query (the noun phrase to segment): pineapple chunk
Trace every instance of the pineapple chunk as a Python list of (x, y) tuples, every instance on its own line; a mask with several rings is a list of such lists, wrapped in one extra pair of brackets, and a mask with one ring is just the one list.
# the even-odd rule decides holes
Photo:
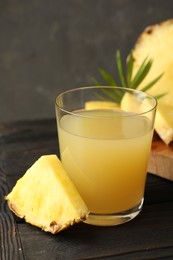
[(158, 133), (160, 137), (167, 145), (172, 142), (173, 138), (173, 108), (163, 104), (160, 104), (160, 105), (157, 110), (155, 124), (155, 129), (157, 133)]
[[(173, 110), (169, 107), (165, 105), (161, 104), (160, 105), (157, 110), (155, 122), (155, 128), (156, 132), (160, 134), (160, 138), (168, 145), (173, 139)], [(127, 111), (135, 112), (138, 111), (139, 113), (143, 113), (145, 111), (152, 109), (152, 105), (148, 99), (143, 99), (145, 100), (141, 103), (136, 96), (131, 95), (130, 93), (126, 93), (123, 98), (121, 102), (121, 109)]]
[[(133, 50), (134, 62), (134, 68), (133, 70), (134, 76), (139, 67), (142, 61), (147, 57), (153, 58), (153, 63), (152, 67), (150, 71), (146, 77), (139, 86), (139, 90), (155, 78), (162, 73), (164, 73), (161, 79), (153, 86), (147, 92), (153, 96), (164, 93), (168, 93), (166, 95), (158, 100), (158, 106), (155, 123), (155, 129), (158, 134), (165, 143), (168, 144), (173, 140), (173, 134), (172, 136), (173, 128), (173, 118), (172, 116), (173, 110), (173, 52), (172, 51), (173, 47), (173, 19), (171, 19), (158, 24), (152, 25), (146, 28), (139, 37), (137, 41)], [(170, 114), (170, 116), (167, 115)]]
[(121, 109), (125, 111), (127, 111), (134, 112), (139, 111), (140, 106), (141, 104), (140, 100), (138, 100), (136, 96), (134, 96), (127, 92), (128, 93), (125, 93), (121, 101)]
[(39, 158), (26, 172), (23, 177), (19, 179), (12, 190), (5, 198), (8, 202), (9, 207), (19, 218), (24, 218), (26, 222), (41, 228), (45, 231), (50, 232), (54, 234), (78, 222), (85, 220), (88, 214), (88, 210), (83, 200), (67, 175), (60, 161), (56, 155), (44, 155)]
[(109, 101), (89, 101), (85, 103), (85, 109), (89, 110), (98, 109), (119, 109), (119, 105), (117, 103)]

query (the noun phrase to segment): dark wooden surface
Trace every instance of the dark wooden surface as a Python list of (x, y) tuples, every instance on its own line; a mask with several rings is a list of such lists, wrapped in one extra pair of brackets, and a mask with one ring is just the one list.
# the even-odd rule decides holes
[(10, 191), (16, 180), (24, 174), (28, 167), (32, 165), (34, 161), (44, 154), (59, 153), (55, 119), (50, 120), (18, 122), (0, 125), (0, 260), (25, 260), (86, 259), (173, 259), (173, 183), (169, 181), (153, 175), (148, 175), (146, 188), (145, 199), (143, 210), (139, 216), (131, 222), (115, 227), (95, 227), (82, 223), (74, 226), (56, 235), (52, 235), (26, 223), (13, 215), (8, 208), (4, 196)]

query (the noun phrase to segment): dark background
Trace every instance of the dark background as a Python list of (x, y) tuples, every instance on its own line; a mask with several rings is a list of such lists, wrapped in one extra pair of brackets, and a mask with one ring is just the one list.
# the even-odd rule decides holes
[(115, 73), (115, 53), (118, 48), (125, 58), (130, 51), (136, 41), (138, 36), (148, 25), (160, 22), (173, 17), (173, 0), (167, 0), (70, 0), (0, 0), (0, 122), (9, 121), (31, 119), (55, 117), (54, 106), (55, 97), (63, 90), (83, 86), (92, 85), (91, 76), (99, 78), (98, 67), (102, 67), (111, 73)]

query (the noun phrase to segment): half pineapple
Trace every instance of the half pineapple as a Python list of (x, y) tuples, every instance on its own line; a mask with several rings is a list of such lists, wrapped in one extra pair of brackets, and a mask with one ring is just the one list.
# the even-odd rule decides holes
[(48, 231), (54, 234), (74, 224), (82, 221), (86, 219), (88, 215), (88, 210), (86, 205), (66, 173), (60, 161), (56, 155), (44, 155), (37, 160), (27, 171), (22, 178), (19, 179), (12, 190), (5, 198), (8, 202), (9, 207), (19, 218), (24, 218), (26, 222), (41, 228), (45, 231)]
[(136, 43), (133, 51), (134, 63), (133, 73), (135, 74), (139, 67), (141, 63), (146, 57), (150, 57), (154, 60), (152, 67), (147, 76), (142, 82), (139, 87), (140, 89), (158, 75), (164, 73), (160, 80), (150, 88), (147, 92), (152, 95), (158, 95), (164, 93), (168, 93), (158, 100), (158, 106), (155, 123), (155, 129), (163, 141), (167, 144), (171, 143), (173, 140), (173, 51), (173, 19), (163, 21), (163, 22), (159, 24), (152, 25), (146, 28), (139, 37)]

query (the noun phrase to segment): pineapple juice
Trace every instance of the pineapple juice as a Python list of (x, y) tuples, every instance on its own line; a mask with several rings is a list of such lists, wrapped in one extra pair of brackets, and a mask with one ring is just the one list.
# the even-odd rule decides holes
[(127, 112), (112, 110), (82, 110), (62, 117), (58, 126), (59, 139), (60, 143), (61, 160), (68, 174), (77, 188), (85, 202), (91, 213), (102, 214), (109, 214), (121, 212), (131, 209), (140, 204), (143, 199), (146, 176), (147, 170), (147, 166), (153, 132), (152, 125), (148, 117), (131, 114)]

